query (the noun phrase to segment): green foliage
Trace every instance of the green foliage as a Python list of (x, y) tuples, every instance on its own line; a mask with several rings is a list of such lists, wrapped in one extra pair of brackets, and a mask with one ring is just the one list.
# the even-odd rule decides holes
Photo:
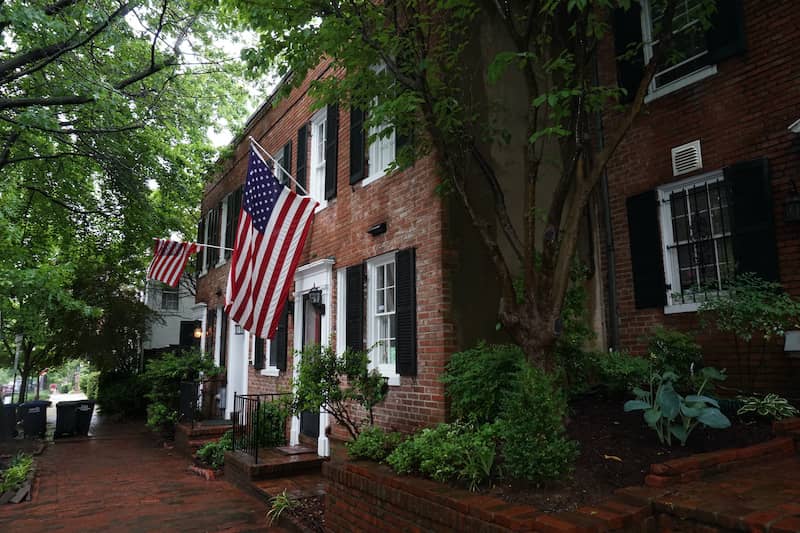
[(218, 441), (206, 443), (197, 450), (196, 454), (199, 460), (216, 470), (221, 469), (224, 465), (224, 452), (233, 449), (233, 431), (227, 430)]
[(291, 510), (297, 507), (297, 503), (296, 499), (287, 493), (285, 488), (282, 493), (278, 494), (271, 499), (271, 507), (267, 512), (267, 516), (269, 519), (269, 526), (272, 526), (274, 522), (278, 521), (283, 513), (288, 510)]
[(98, 394), (99, 380), (100, 371), (92, 371), (87, 373), (82, 374), (80, 378), (80, 388), (89, 399), (96, 399)]
[(150, 360), (141, 378), (147, 385), (148, 389), (145, 396), (149, 402), (147, 409), (147, 425), (156, 431), (165, 432), (170, 432), (178, 417), (178, 408), (181, 382), (195, 380), (201, 372), (206, 375), (214, 375), (218, 370), (206, 356), (198, 351), (187, 351), (179, 354), (167, 353), (156, 359)]
[(798, 409), (793, 406), (788, 400), (774, 393), (770, 393), (761, 398), (754, 396), (738, 397), (744, 403), (737, 411), (737, 415), (742, 415), (753, 414), (773, 420), (781, 420), (787, 418), (798, 416)]
[(571, 395), (578, 394), (584, 392), (591, 381), (594, 355), (589, 349), (589, 345), (595, 339), (595, 334), (592, 328), (587, 309), (586, 268), (576, 262), (572, 268), (570, 284), (567, 289), (561, 312), (562, 330), (556, 341), (554, 349), (554, 358), (561, 372), (566, 390)]
[(64, 394), (70, 393), (72, 389), (72, 385), (69, 383), (62, 383), (59, 387), (59, 392), (63, 393)]
[(651, 364), (647, 359), (629, 354), (625, 352), (611, 351), (607, 353), (598, 353), (595, 357), (595, 363), (598, 381), (610, 392), (616, 394), (623, 393), (647, 383), (650, 376)]
[(0, 471), (0, 495), (5, 492), (18, 489), (23, 484), (33, 467), (33, 459), (31, 455), (22, 453), (17, 453), (11, 460), (8, 467), (4, 471)]
[(723, 429), (731, 426), (730, 421), (720, 410), (718, 401), (703, 394), (708, 382), (725, 380), (725, 375), (712, 367), (706, 367), (701, 370), (702, 379), (699, 388), (695, 394), (683, 396), (674, 389), (674, 384), (678, 379), (678, 375), (669, 371), (662, 373), (652, 371), (649, 382), (649, 390), (635, 388), (633, 392), (636, 398), (625, 403), (624, 408), (626, 412), (642, 410), (645, 422), (657, 433), (659, 440), (662, 444), (671, 445), (673, 436), (684, 446), (691, 433), (699, 424), (716, 429)]
[(267, 448), (286, 445), (286, 421), (291, 412), (290, 400), (284, 400), (280, 399), (265, 402), (261, 404), (256, 415), (257, 418), (254, 422), (257, 429), (256, 439), (259, 447)]
[(382, 462), (405, 440), (405, 436), (398, 432), (386, 432), (381, 428), (377, 426), (371, 426), (362, 430), (355, 440), (345, 444), (350, 458), (357, 459), (366, 459), (378, 462)]
[(374, 420), (373, 409), (384, 400), (388, 391), (388, 384), (376, 369), (368, 371), (368, 357), (366, 352), (347, 351), (341, 358), (337, 356), (333, 347), (312, 345), (302, 350), (296, 378), (293, 383), (295, 396), (293, 412), (316, 411), (321, 407), (330, 414), (347, 429), (351, 437), (355, 439), (365, 421), (358, 418), (351, 408), (350, 401), (360, 406), (367, 412), (367, 420), (371, 426)]
[(433, 428), (426, 428), (401, 444), (386, 458), (386, 462), (399, 473), (419, 473), (441, 482), (463, 481), (467, 483), (472, 491), (490, 478), (494, 466), (496, 451), (494, 426), (490, 424), (479, 425), (457, 422), (448, 424), (443, 423)]
[(509, 385), (526, 364), (524, 354), (519, 347), (512, 345), (488, 345), (483, 342), (467, 350), (453, 354), (441, 379), (445, 385), (450, 404), (452, 414), (456, 419), (471, 420), (481, 423), (493, 421), (500, 410)]
[(520, 373), (516, 381), (508, 384), (511, 393), (505, 398), (496, 426), (496, 433), (500, 441), (503, 474), (508, 477), (538, 482), (557, 479), (569, 472), (577, 455), (576, 443), (566, 439), (563, 422), (566, 415), (567, 405), (565, 397), (556, 386), (552, 377), (532, 366), (526, 366)]
[[(783, 336), (786, 330), (800, 328), (800, 303), (785, 292), (780, 284), (766, 281), (751, 273), (746, 273), (737, 276), (733, 282), (717, 297), (706, 300), (700, 308), (703, 327), (712, 327), (731, 336), (736, 350), (738, 366), (743, 367), (746, 359), (746, 369), (750, 377), (750, 387), (754, 388), (759, 373), (765, 362), (768, 343)], [(754, 351), (760, 352), (760, 361), (755, 364), (753, 360)]]
[(694, 386), (695, 368), (700, 369), (703, 357), (701, 347), (696, 343), (691, 335), (679, 331), (657, 326), (651, 332), (647, 339), (649, 352), (657, 369), (661, 372), (671, 371), (683, 377), (675, 384), (679, 390), (691, 390)]
[(98, 384), (97, 403), (103, 415), (108, 417), (115, 416), (123, 418), (139, 418), (146, 414), (146, 402), (145, 395), (149, 389), (149, 385), (140, 375), (117, 372), (101, 373)]

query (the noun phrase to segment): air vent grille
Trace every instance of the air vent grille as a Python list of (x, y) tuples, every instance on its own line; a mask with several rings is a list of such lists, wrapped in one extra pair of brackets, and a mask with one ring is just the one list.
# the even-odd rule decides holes
[(673, 176), (677, 176), (689, 173), (702, 168), (702, 159), (700, 141), (697, 140), (686, 144), (672, 148), (672, 160)]

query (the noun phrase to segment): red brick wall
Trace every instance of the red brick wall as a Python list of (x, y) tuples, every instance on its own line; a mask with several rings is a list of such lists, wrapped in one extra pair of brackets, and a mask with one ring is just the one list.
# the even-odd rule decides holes
[[(445, 418), (444, 392), (438, 377), (449, 355), (454, 349), (454, 327), (449, 317), (450, 294), (445, 282), (443, 250), (443, 205), (435, 190), (438, 182), (432, 157), (421, 158), (410, 168), (384, 177), (364, 187), (360, 183), (351, 187), (349, 183), (349, 110), (342, 108), (339, 115), (338, 180), (337, 196), (317, 214), (307, 241), (301, 265), (323, 258), (335, 257), (332, 301), (327, 311), (334, 333), (336, 326), (336, 270), (353, 265), (387, 252), (412, 247), (416, 248), (417, 334), (417, 377), (402, 377), (400, 386), (393, 386), (385, 403), (377, 409), (377, 423), (391, 428), (406, 431), (438, 422)], [(221, 176), (207, 186), (202, 206), (203, 213), (244, 182), (248, 146), (247, 135), (251, 135), (273, 155), (291, 139), (293, 147), (291, 172), (296, 170), (297, 129), (311, 118), (312, 98), (307, 94), (310, 80), (330, 73), (322, 63), (304, 83), (275, 105), (258, 113), (245, 137), (236, 147), (234, 160), (226, 164)], [(212, 307), (223, 304), (227, 266), (212, 270), (198, 282), (198, 299)], [(249, 367), (249, 393), (287, 390), (291, 368), (291, 355), (288, 370), (278, 378), (263, 376)], [(374, 237), (365, 232), (370, 226), (385, 221), (388, 229), (385, 234)], [(294, 327), (289, 319), (289, 347), (293, 346), (292, 333)], [(345, 431), (334, 428), (334, 435), (344, 437)]]
[[(610, 201), (616, 256), (618, 309), (622, 348), (641, 354), (645, 348), (641, 338), (656, 324), (699, 332), (698, 339), (704, 349), (707, 363), (728, 368), (732, 378), (729, 384), (746, 383), (745, 370), (738, 366), (731, 340), (701, 330), (696, 312), (665, 316), (662, 309), (635, 309), (625, 199), (633, 195), (689, 176), (672, 177), (669, 148), (697, 139), (702, 142), (703, 172), (708, 172), (740, 161), (766, 157), (770, 163), (781, 281), (792, 295), (800, 298), (800, 224), (784, 222), (783, 205), (792, 188), (791, 181), (800, 178), (800, 137), (787, 131), (787, 126), (800, 117), (800, 59), (796, 44), (800, 38), (800, 14), (793, 1), (748, 1), (744, 3), (748, 50), (744, 56), (728, 59), (719, 64), (716, 75), (649, 103), (610, 163), (608, 170)], [(757, 387), (797, 393), (797, 364), (783, 354), (781, 342), (774, 342), (761, 368)], [(605, 42), (602, 83), (614, 83), (613, 43)], [(607, 117), (607, 132), (613, 130), (613, 117)]]

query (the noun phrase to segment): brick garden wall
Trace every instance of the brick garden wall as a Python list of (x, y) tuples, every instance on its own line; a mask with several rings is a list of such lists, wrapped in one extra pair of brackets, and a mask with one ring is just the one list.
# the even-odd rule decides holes
[[(784, 201), (800, 175), (800, 137), (787, 131), (787, 126), (800, 117), (800, 56), (795, 47), (800, 37), (800, 12), (793, 1), (744, 1), (747, 47), (747, 54), (720, 62), (716, 75), (657, 99), (648, 104), (610, 163), (608, 170), (611, 218), (613, 224), (619, 322), (622, 348), (637, 353), (644, 353), (643, 337), (657, 324), (688, 331), (697, 331), (708, 364), (729, 369), (729, 385), (747, 385), (747, 368), (738, 368), (734, 348), (730, 340), (701, 329), (697, 313), (664, 314), (662, 309), (635, 309), (625, 198), (692, 175), (673, 177), (670, 162), (670, 148), (697, 139), (702, 143), (703, 172), (719, 169), (737, 162), (764, 157), (769, 158), (781, 282), (790, 294), (800, 298), (800, 224), (784, 222)], [(754, 363), (758, 368), (758, 388), (797, 394), (799, 363), (783, 354), (781, 339), (771, 344), (764, 365), (757, 354)], [(616, 75), (613, 63), (613, 42), (607, 40), (602, 51), (605, 60), (600, 82), (614, 85)], [(613, 131), (614, 117), (607, 117), (607, 132)]]

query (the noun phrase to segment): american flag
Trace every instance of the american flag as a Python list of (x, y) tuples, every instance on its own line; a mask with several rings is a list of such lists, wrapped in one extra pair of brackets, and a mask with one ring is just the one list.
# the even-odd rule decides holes
[(148, 268), (146, 277), (148, 280), (155, 279), (173, 287), (177, 286), (180, 279), (185, 269), (189, 256), (197, 252), (197, 244), (179, 242), (163, 239), (157, 239), (154, 248), (154, 256)]
[(231, 318), (243, 328), (262, 338), (272, 338), (277, 327), (309, 229), (317, 203), (308, 197), (301, 197), (279, 183), (269, 167), (255, 150), (251, 147), (243, 201), (228, 280), (226, 294), (226, 310)]

